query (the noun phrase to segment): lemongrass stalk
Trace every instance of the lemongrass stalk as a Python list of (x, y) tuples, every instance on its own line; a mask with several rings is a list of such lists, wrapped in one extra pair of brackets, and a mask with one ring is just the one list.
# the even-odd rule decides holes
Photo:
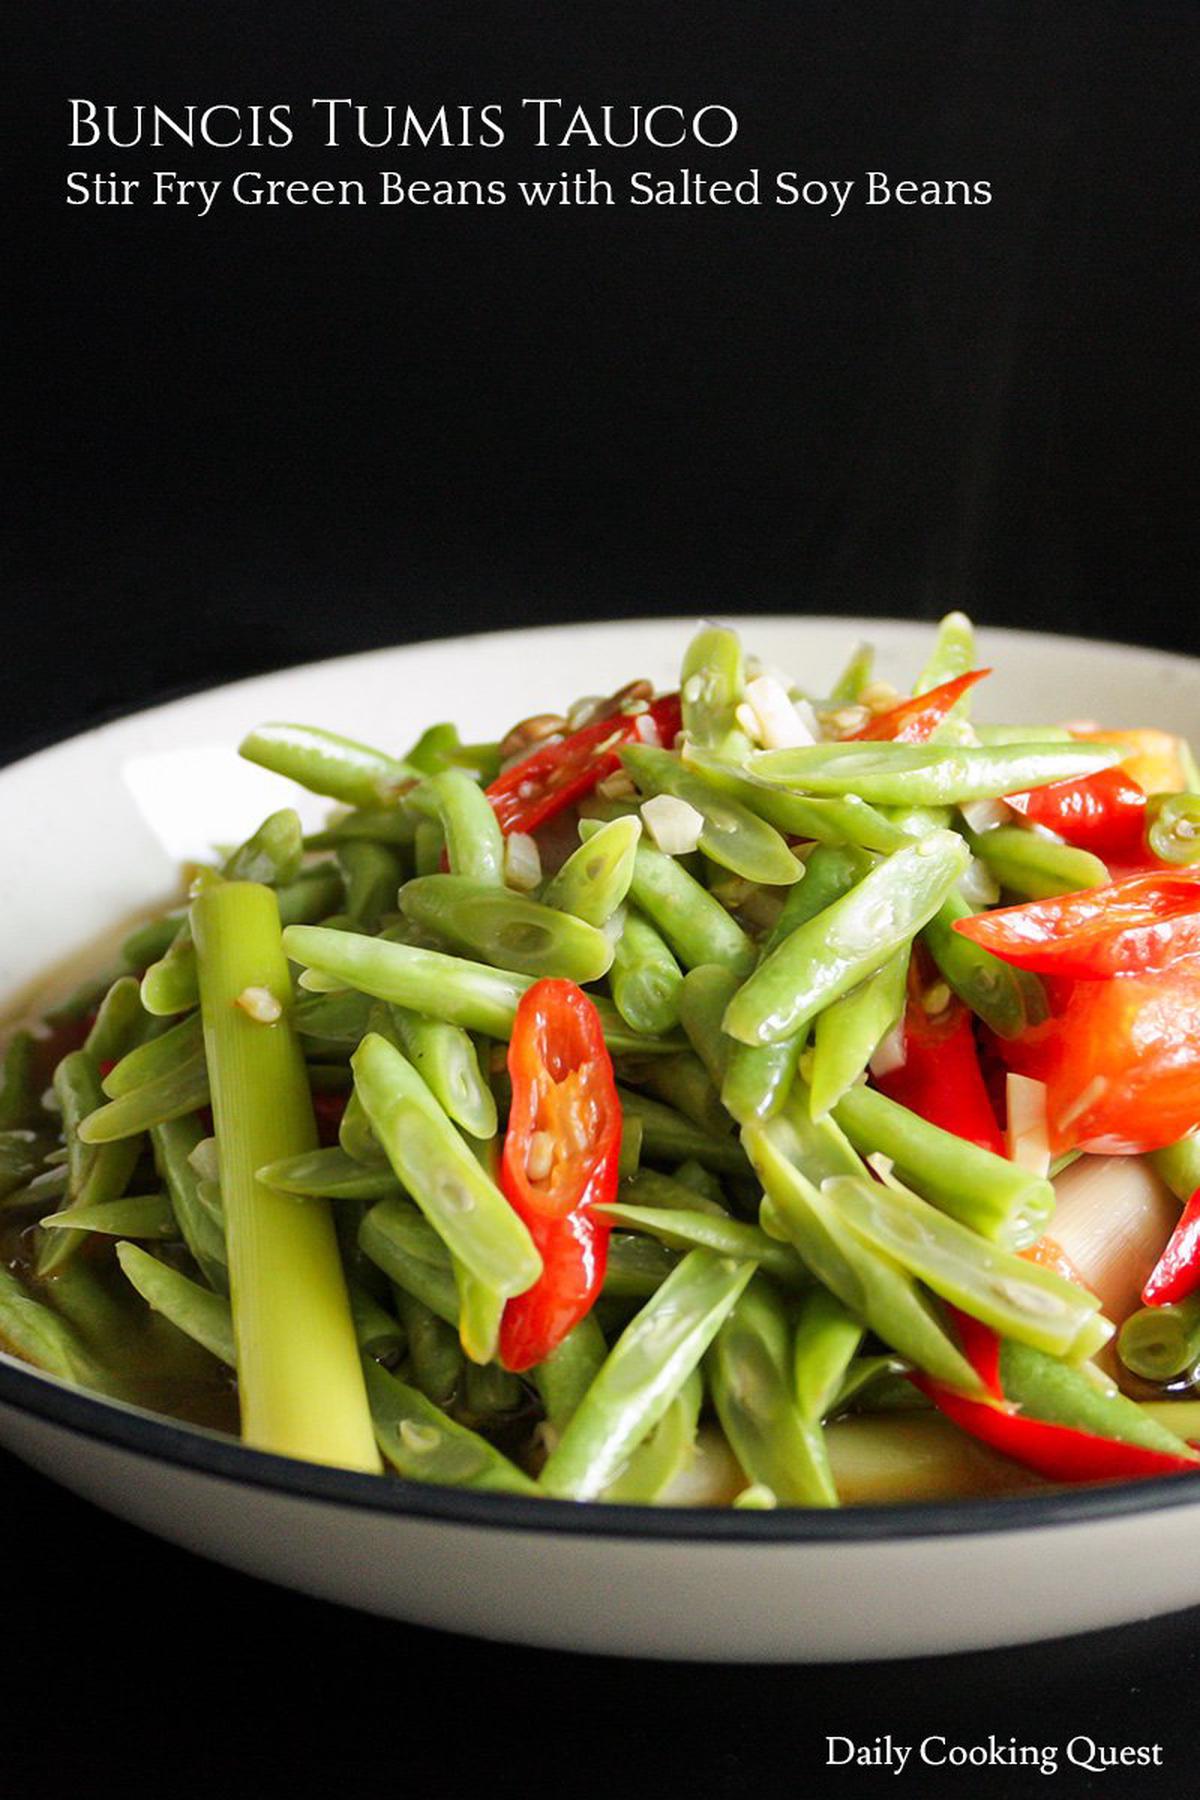
[[(316, 1148), (317, 1135), (302, 1053), (287, 1016), (291, 992), (275, 894), (263, 885), (233, 882), (212, 886), (196, 898), (190, 920), (197, 947), (205, 1046), (215, 1122), (229, 1261), (243, 1438), (260, 1449), (375, 1472), (380, 1465), (330, 1209), (322, 1200), (296, 1201), (267, 1187), (256, 1175), (260, 1167)], [(270, 1006), (247, 1002), (247, 995), (269, 995), (281, 1011), (273, 1020)]]

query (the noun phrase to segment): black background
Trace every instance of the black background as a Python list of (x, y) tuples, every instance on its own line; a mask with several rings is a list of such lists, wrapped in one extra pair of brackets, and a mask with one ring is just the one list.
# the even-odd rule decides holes
[[(1192, 648), (1195, 616), (1195, 6), (932, 0), (811, 6), (532, 4), (173, 5), (38, 2), (12, 49), (12, 99), (17, 477), (7, 509), (3, 754), (159, 695), (287, 662), (451, 630), (641, 612), (848, 611), (933, 617), (953, 603), (988, 619)], [(98, 1793), (119, 1769), (134, 1792), (323, 1793), (334, 1783), (626, 1791), (886, 1793), (892, 1775), (824, 1774), (824, 1732), (1105, 1738), (1167, 1745), (1167, 1776), (1108, 1776), (1104, 1792), (1192, 1792), (1196, 1615), (1062, 1648), (875, 1671), (748, 1671), (606, 1666), (442, 1640), (268, 1591), (151, 1543), (5, 1462), (1, 1504), (8, 1544), (32, 1543), (33, 1586), (7, 1595), (5, 1708), (22, 1730), (0, 1744), (0, 1793)], [(990, 207), (849, 209), (839, 220), (806, 209), (408, 210), (66, 208), (66, 170), (291, 175), (545, 176), (591, 163), (620, 185), (630, 170), (795, 168), (804, 176), (990, 180)], [(69, 150), (68, 97), (117, 102), (291, 101), (304, 138), (288, 153)], [(742, 130), (724, 153), (533, 151), (516, 107), (522, 95), (733, 106)], [(503, 101), (515, 140), (498, 152), (322, 152), (304, 114), (312, 94), (414, 104)], [(991, 1773), (947, 1792), (1041, 1793), (1044, 1777)], [(1087, 1791), (1064, 1774), (1049, 1791)]]

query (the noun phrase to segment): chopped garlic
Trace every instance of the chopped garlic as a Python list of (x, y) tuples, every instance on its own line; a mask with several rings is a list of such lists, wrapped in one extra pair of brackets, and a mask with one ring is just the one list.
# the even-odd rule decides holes
[(635, 785), (627, 772), (623, 769), (618, 769), (597, 783), (596, 792), (604, 799), (623, 799), (632, 796), (636, 791)]
[(1000, 885), (985, 863), (975, 856), (960, 881), (959, 888), (962, 897), (974, 906), (983, 907), (994, 905), (1000, 898)]
[(983, 799), (963, 803), (959, 808), (962, 818), (971, 831), (978, 834), (1010, 822), (1013, 816), (1011, 808), (1001, 799)]
[(905, 1025), (902, 1017), (883, 1037), (872, 1056), (869, 1065), (870, 1072), (877, 1080), (904, 1067), (906, 1062), (906, 1042)]
[(536, 840), (530, 834), (513, 832), (505, 840), (504, 869), (506, 884), (519, 891), (528, 892), (538, 887), (542, 875), (540, 854)]
[(250, 1018), (259, 1023), (270, 1024), (277, 1022), (281, 1018), (283, 1009), (281, 1003), (268, 988), (261, 986), (248, 986), (237, 996), (236, 1003)]
[(816, 743), (815, 735), (805, 722), (783, 684), (771, 675), (762, 675), (749, 682), (745, 688), (746, 699), (757, 723), (757, 737), (767, 749), (778, 749), (806, 746)]
[(640, 742), (657, 747), (662, 747), (662, 742), (656, 721), (651, 713), (647, 710), (637, 715), (635, 723), (635, 735)]
[(892, 684), (878, 679), (868, 683), (861, 689), (857, 696), (858, 703), (864, 705), (875, 715), (892, 709), (901, 701), (900, 691)]
[(1051, 1155), (1047, 1111), (1047, 1090), (1045, 1084), (1035, 1079), (1010, 1072), (1006, 1080), (1007, 1116), (1007, 1154), (1012, 1162), (1038, 1176), (1048, 1176), (1051, 1164)]
[(891, 1176), (894, 1168), (894, 1159), (880, 1152), (871, 1152), (866, 1159), (867, 1165), (885, 1184)]
[(672, 795), (660, 794), (645, 802), (641, 808), (642, 820), (658, 848), (668, 855), (685, 855), (697, 849), (704, 826), (704, 816), (688, 803)]

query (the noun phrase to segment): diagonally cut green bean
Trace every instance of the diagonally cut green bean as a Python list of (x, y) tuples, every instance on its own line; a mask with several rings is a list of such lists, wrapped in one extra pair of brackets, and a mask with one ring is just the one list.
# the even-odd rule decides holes
[(798, 794), (760, 779), (743, 768), (737, 768), (686, 741), (681, 752), (684, 765), (701, 773), (717, 790), (741, 803), (778, 830), (792, 836), (834, 846), (850, 845), (872, 851), (887, 852), (903, 846), (906, 833), (854, 793), (818, 797)]
[(842, 672), (830, 688), (829, 698), (836, 704), (844, 705), (857, 702), (860, 694), (871, 678), (875, 653), (872, 645), (864, 641), (855, 645)]
[(749, 750), (751, 743), (736, 721), (736, 711), (744, 696), (744, 665), (739, 637), (733, 629), (708, 624), (697, 631), (684, 654), (680, 677), (683, 731), (694, 744), (712, 749), (731, 762), (741, 762)]
[(954, 929), (955, 920), (972, 916), (974, 910), (955, 888), (923, 929), (922, 938), (943, 978), (958, 997), (998, 1036), (1010, 1040), (1048, 1016), (1043, 986), (1036, 977), (1013, 968)]
[(83, 1051), (98, 1067), (104, 1063), (116, 1063), (137, 1042), (140, 1031), (147, 1023), (140, 1001), (138, 982), (133, 976), (124, 976), (117, 979), (104, 997), (83, 1046)]
[(794, 1394), (802, 1419), (811, 1424), (821, 1423), (844, 1397), (847, 1374), (865, 1335), (861, 1321), (827, 1288), (814, 1284), (800, 1302), (792, 1344)]
[(710, 1249), (719, 1254), (753, 1260), (766, 1272), (793, 1289), (811, 1287), (811, 1277), (795, 1251), (773, 1239), (755, 1225), (709, 1211), (674, 1209), (663, 1210), (622, 1201), (598, 1208), (616, 1225), (650, 1234), (669, 1247), (685, 1251), (698, 1247)]
[(0, 1347), (48, 1374), (73, 1385), (110, 1392), (113, 1382), (73, 1323), (28, 1289), (19, 1276), (0, 1260)]
[(975, 667), (975, 646), (973, 625), (968, 616), (960, 611), (951, 611), (940, 621), (933, 651), (913, 686), (913, 694), (919, 696), (944, 683), (966, 673)]
[(597, 928), (604, 926), (625, 900), (632, 880), (636, 852), (642, 829), (639, 817), (628, 816), (612, 820), (572, 852), (547, 885), (542, 896), (543, 903), (574, 915)]
[(270, 814), (247, 840), (235, 849), (225, 861), (220, 874), (227, 880), (256, 882), (278, 887), (294, 881), (300, 873), (304, 845), (300, 817), (293, 808), (282, 808)]
[(772, 885), (788, 885), (800, 878), (801, 866), (778, 830), (737, 800), (721, 792), (697, 768), (686, 768), (675, 753), (640, 744), (623, 746), (620, 760), (646, 795), (669, 794), (693, 807), (703, 820), (699, 841), (700, 848), (710, 860), (750, 881)]
[(364, 1253), (398, 1287), (411, 1294), (458, 1333), (459, 1299), (451, 1257), (438, 1235), (413, 1205), (403, 1199), (390, 1199), (373, 1206), (363, 1218), (359, 1230), (359, 1242)]
[[(756, 956), (752, 939), (677, 859), (668, 856), (642, 840), (637, 848), (629, 897), (657, 928), (686, 969), (705, 963), (718, 963), (744, 974), (752, 967)], [(581, 820), (579, 830), (585, 842), (593, 835), (593, 821)]]
[(536, 1484), (484, 1438), (455, 1422), (415, 1389), (399, 1381), (369, 1357), (364, 1357), (365, 1376), (377, 1441), (386, 1460), (404, 1479), (487, 1492), (533, 1495), (538, 1492)]
[(122, 1139), (128, 1140), (155, 1126), (192, 1113), (209, 1103), (210, 1093), (207, 1065), (203, 1053), (199, 1052), (174, 1068), (96, 1109), (81, 1123), (79, 1136), (89, 1145), (108, 1145)]
[(971, 800), (991, 798), (1093, 774), (1119, 760), (1115, 747), (1080, 743), (981, 747), (877, 742), (850, 742), (757, 753), (749, 759), (749, 772), (771, 783), (817, 794), (856, 793), (873, 805), (916, 806), (958, 805)]
[(605, 1360), (607, 1349), (603, 1334), (593, 1315), (588, 1313), (530, 1373), (544, 1407), (548, 1424), (560, 1436)]
[(780, 1296), (759, 1279), (748, 1286), (718, 1332), (706, 1362), (718, 1418), (748, 1481), (768, 1487), (781, 1504), (835, 1507), (838, 1503), (820, 1423), (803, 1419), (795, 1402), (792, 1386), (791, 1334), (787, 1314)]
[(462, 952), (476, 955), (495, 966), (537, 977), (558, 977), (585, 983), (603, 976), (612, 964), (613, 950), (607, 935), (582, 920), (500, 887), (454, 875), (434, 874), (409, 881), (400, 892), (400, 906), (406, 917)]
[(1024, 899), (1038, 899), (1106, 885), (1110, 878), (1105, 863), (1088, 851), (1053, 840), (1024, 826), (999, 826), (979, 834), (966, 833), (973, 852), (986, 864), (1003, 888)]
[(542, 1490), (560, 1498), (592, 1499), (615, 1480), (629, 1455), (656, 1425), (699, 1361), (755, 1271), (753, 1263), (724, 1258), (700, 1249), (691, 1251), (622, 1333), (571, 1419), (541, 1473)]
[(680, 996), (680, 1020), (694, 1051), (702, 1060), (712, 1081), (719, 1086), (724, 1078), (733, 1044), (720, 1028), (724, 1013), (739, 984), (737, 976), (730, 970), (717, 965), (701, 965), (691, 970), (684, 979)]
[(272, 1189), (294, 1195), (356, 1200), (377, 1200), (400, 1195), (402, 1191), (389, 1165), (369, 1167), (345, 1152), (340, 1145), (315, 1150), (268, 1165), (258, 1171), (258, 1179)]
[(391, 847), (368, 840), (351, 839), (339, 846), (337, 857), (345, 885), (344, 915), (357, 930), (374, 931), (379, 925), (384, 914), (394, 911), (398, 891), (405, 872), (403, 860)]
[(164, 1193), (119, 1198), (115, 1200), (73, 1206), (44, 1217), (39, 1223), (47, 1230), (68, 1230), (134, 1239), (169, 1240), (179, 1236), (170, 1202)]
[(736, 1174), (746, 1172), (745, 1158), (735, 1140), (728, 1136), (717, 1138), (671, 1108), (620, 1084), (618, 1090), (624, 1114), (640, 1119), (643, 1130), (642, 1150), (646, 1159), (679, 1162), (692, 1158), (705, 1167), (720, 1173)]
[(23, 1030), (15, 1033), (7, 1045), (0, 1074), (0, 1131), (31, 1128), (40, 1121), (40, 1096), (35, 1086), (36, 1046), (32, 1033)]
[(156, 1166), (168, 1194), (179, 1233), (208, 1284), (220, 1293), (228, 1295), (228, 1262), (222, 1221), (213, 1218), (200, 1197), (201, 1183), (191, 1159), (203, 1137), (201, 1124), (195, 1116), (187, 1116), (152, 1127), (150, 1134)]
[(613, 945), (610, 987), (617, 1010), (632, 1030), (652, 1034), (667, 1033), (679, 1025), (683, 978), (679, 965), (660, 933), (635, 907), (627, 906), (622, 915), (620, 932)]
[(724, 1029), (746, 1044), (779, 1043), (795, 1035), (811, 1018), (886, 963), (934, 913), (965, 869), (970, 856), (961, 838), (952, 832), (936, 832), (885, 859), (846, 895), (791, 933), (754, 973), (731, 1002), (724, 1019)]
[(860, 1078), (879, 1044), (903, 1013), (910, 952), (905, 945), (860, 985), (825, 1009), (816, 1019), (811, 1077), (811, 1101), (816, 1117), (824, 1116)]
[(688, 1466), (694, 1455), (697, 1430), (704, 1391), (703, 1377), (698, 1369), (692, 1371), (653, 1430), (631, 1454), (622, 1470), (598, 1498), (609, 1504), (651, 1504), (661, 1499), (677, 1476)]
[(676, 1266), (678, 1258), (667, 1246), (650, 1236), (615, 1231), (609, 1241), (603, 1292), (607, 1298), (646, 1299), (655, 1293)]
[(405, 1331), (409, 1362), (414, 1386), (438, 1407), (449, 1407), (456, 1401), (464, 1382), (466, 1365), (457, 1330), (408, 1289), (397, 1286), (394, 1291), (397, 1312)]
[(731, 1215), (718, 1179), (714, 1174), (692, 1161), (679, 1166), (672, 1177), (648, 1168), (638, 1170), (632, 1179), (623, 1181), (618, 1190), (619, 1203), (662, 1211), (700, 1212), (723, 1219)]
[(269, 723), (248, 734), (239, 747), (239, 754), (248, 760), (292, 780), (311, 791), (356, 807), (372, 807), (391, 801), (417, 774), (400, 760), (357, 742), (312, 726), (284, 723)]
[(395, 1007), (391, 1011), (405, 1053), (448, 1116), (475, 1139), (492, 1139), (498, 1127), (495, 1097), (480, 1070), (476, 1048), (468, 1033), (461, 1027)]
[(1118, 1341), (1119, 1354), (1125, 1366), (1145, 1379), (1162, 1382), (1183, 1374), (1200, 1363), (1200, 1295), (1193, 1293), (1174, 1303), (1141, 1308), (1131, 1314), (1122, 1324)]
[(420, 784), (407, 797), (407, 807), (426, 818), (434, 818), (441, 824), (451, 873), (498, 887), (503, 886), (505, 861), (504, 840), (492, 806), (477, 783), (460, 769), (446, 769)]
[(126, 1277), (148, 1305), (230, 1368), (236, 1367), (237, 1357), (231, 1308), (227, 1298), (198, 1284), (133, 1243), (122, 1242), (115, 1248), (119, 1264)]
[(103, 1095), (115, 1100), (194, 1061), (197, 1054), (203, 1055), (203, 1035), (200, 1014), (196, 1011), (176, 1025), (129, 1050), (103, 1078)]
[(713, 1137), (728, 1138), (731, 1130), (730, 1121), (720, 1102), (720, 1098), (701, 1059), (690, 1052), (682, 1052), (677, 1055), (650, 1059), (638, 1069), (636, 1080), (643, 1093), (667, 1105)]

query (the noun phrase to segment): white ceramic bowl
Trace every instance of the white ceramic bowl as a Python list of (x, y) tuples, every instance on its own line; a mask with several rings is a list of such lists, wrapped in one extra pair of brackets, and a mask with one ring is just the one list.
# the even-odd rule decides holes
[[(1020, 1642), (1117, 1623), (1200, 1602), (1200, 1481), (1172, 1478), (1063, 1495), (815, 1513), (741, 1513), (592, 1507), (429, 1489), (289, 1461), (70, 1389), (0, 1354), (0, 1440), (62, 1484), (162, 1536), (250, 1573), (368, 1610), (495, 1638), (599, 1652), (703, 1659), (804, 1660), (901, 1656)], [(266, 718), (300, 718), (398, 748), (435, 720), (454, 716), (476, 737), (581, 691), (605, 692), (640, 674), (670, 682), (691, 625), (688, 620), (562, 627), (429, 643), (302, 667), (185, 699), (82, 735), (0, 772), (0, 998), (9, 1003), (63, 958), (172, 891), (179, 859), (245, 833), (292, 788), (236, 760), (233, 748), (247, 728)], [(981, 634), (990, 716), (1018, 720), (1080, 715), (1189, 730), (1200, 711), (1200, 663), (1129, 648), (1000, 631)], [(745, 618), (746, 643), (820, 691), (857, 636), (877, 643), (882, 675), (908, 679), (929, 645), (928, 627), (855, 620)]]

